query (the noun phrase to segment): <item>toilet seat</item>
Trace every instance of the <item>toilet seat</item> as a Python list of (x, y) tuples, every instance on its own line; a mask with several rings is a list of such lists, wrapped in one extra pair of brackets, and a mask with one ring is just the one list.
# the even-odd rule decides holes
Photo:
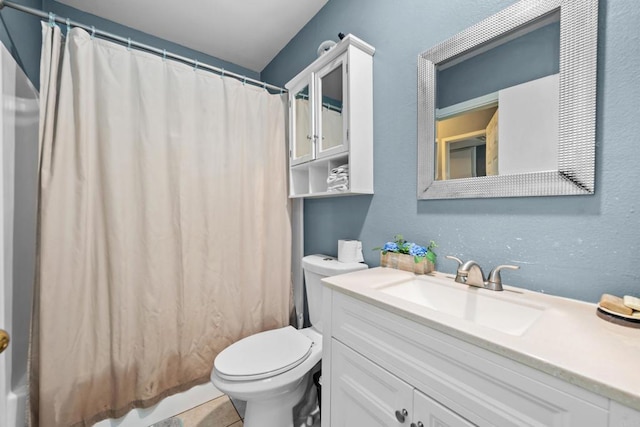
[(274, 376), (292, 369), (300, 364), (309, 357), (313, 343), (312, 340), (291, 326), (270, 330), (249, 336), (233, 344), (221, 352), (214, 361), (214, 369), (220, 378), (233, 381), (244, 381), (261, 379)]

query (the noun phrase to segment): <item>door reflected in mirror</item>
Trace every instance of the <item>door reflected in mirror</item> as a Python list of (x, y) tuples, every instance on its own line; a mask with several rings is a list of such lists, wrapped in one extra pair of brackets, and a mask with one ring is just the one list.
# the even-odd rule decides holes
[(497, 175), (498, 169), (497, 163), (498, 149), (497, 125), (498, 119), (498, 109), (496, 105), (484, 108), (449, 118), (436, 121), (436, 161), (437, 165), (435, 180), (442, 180), (479, 177), (490, 175)]

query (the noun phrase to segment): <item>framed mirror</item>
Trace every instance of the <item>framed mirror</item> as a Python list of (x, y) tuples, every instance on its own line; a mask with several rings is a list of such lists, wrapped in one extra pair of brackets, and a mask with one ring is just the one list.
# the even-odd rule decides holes
[(418, 56), (418, 199), (480, 198), (593, 194), (595, 190), (595, 131), (598, 0), (522, 0), (424, 52)]

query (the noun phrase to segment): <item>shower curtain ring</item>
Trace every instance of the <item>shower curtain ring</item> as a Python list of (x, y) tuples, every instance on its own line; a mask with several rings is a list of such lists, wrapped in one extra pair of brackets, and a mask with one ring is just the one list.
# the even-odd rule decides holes
[(131, 48), (131, 38), (128, 38), (127, 41), (127, 50), (129, 50), (130, 52)]
[(67, 36), (68, 36), (71, 30), (71, 28), (70, 19), (68, 18), (66, 19), (67, 33), (66, 31)]
[(243, 76), (243, 80), (242, 81), (243, 85), (246, 85), (247, 77), (245, 76)]
[(49, 23), (50, 27), (54, 27), (55, 25), (55, 13), (51, 12), (49, 12)]
[(163, 61), (166, 61), (166, 49), (163, 49)]
[(193, 70), (196, 71), (198, 67), (198, 61), (196, 58), (194, 61), (194, 66)]
[(262, 85), (263, 89), (267, 90), (266, 89), (266, 82), (262, 82), (263, 84)]
[(93, 40), (95, 37), (95, 27), (93, 26), (91, 26), (91, 39)]
[(225, 69), (223, 68), (221, 68), (221, 77), (225, 77)]

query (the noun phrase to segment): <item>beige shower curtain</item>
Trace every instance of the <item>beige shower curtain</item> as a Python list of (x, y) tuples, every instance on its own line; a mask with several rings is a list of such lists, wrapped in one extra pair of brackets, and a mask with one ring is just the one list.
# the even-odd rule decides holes
[(229, 344), (250, 334), (288, 324), (290, 303), (290, 229), (286, 188), (285, 105), (281, 95), (272, 95), (260, 88), (98, 39), (76, 28), (63, 40), (59, 29), (43, 25), (41, 96), (40, 186), (38, 268), (30, 357), (31, 425), (50, 426), (89, 425), (103, 418), (120, 417), (133, 407), (149, 407), (165, 396), (208, 381), (214, 357)]

